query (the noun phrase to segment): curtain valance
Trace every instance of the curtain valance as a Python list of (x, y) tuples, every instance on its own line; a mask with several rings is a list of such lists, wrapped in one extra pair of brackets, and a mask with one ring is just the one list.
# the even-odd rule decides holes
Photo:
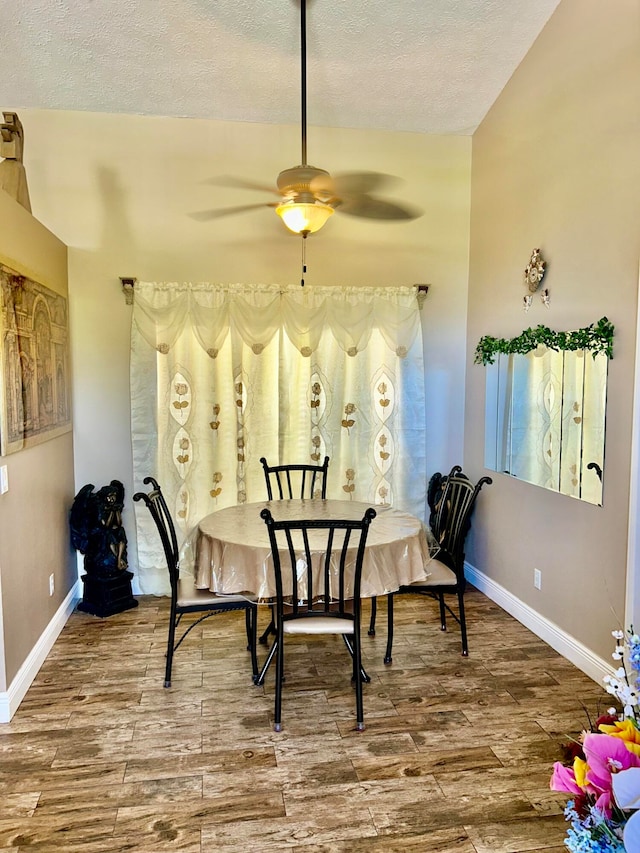
[(216, 358), (232, 328), (256, 355), (282, 330), (302, 356), (309, 357), (317, 349), (322, 333), (329, 330), (344, 353), (353, 356), (367, 348), (373, 330), (378, 330), (389, 349), (402, 358), (414, 343), (420, 326), (416, 287), (396, 287), (374, 288), (326, 286), (226, 285), (137, 282), (135, 291), (134, 320), (139, 332), (151, 347), (162, 353), (169, 353), (186, 327), (191, 327), (198, 343), (210, 357)]

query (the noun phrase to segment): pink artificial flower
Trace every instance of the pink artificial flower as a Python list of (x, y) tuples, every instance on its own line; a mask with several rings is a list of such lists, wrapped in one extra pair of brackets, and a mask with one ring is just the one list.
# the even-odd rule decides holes
[(553, 772), (550, 784), (551, 790), (573, 794), (583, 794), (583, 789), (577, 784), (573, 767), (567, 767), (559, 762), (555, 762), (553, 766)]
[(611, 817), (613, 800), (611, 789), (600, 794), (596, 800), (595, 804), (595, 808), (608, 818)]
[(597, 807), (607, 816), (611, 815), (611, 806), (612, 774), (633, 767), (640, 767), (640, 757), (629, 751), (623, 742), (618, 738), (605, 734), (589, 733), (585, 736), (583, 746), (588, 768), (586, 775), (587, 784), (598, 794)]

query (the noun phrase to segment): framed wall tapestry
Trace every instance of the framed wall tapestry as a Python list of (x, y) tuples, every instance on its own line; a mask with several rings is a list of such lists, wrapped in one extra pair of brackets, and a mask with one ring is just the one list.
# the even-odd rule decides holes
[(39, 283), (20, 274), (0, 263), (0, 455), (5, 455), (56, 437), (71, 430), (68, 315), (67, 299)]

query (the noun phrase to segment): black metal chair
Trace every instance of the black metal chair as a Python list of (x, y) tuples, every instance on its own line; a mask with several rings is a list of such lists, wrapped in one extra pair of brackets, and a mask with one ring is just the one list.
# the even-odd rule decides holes
[(325, 456), (323, 465), (301, 464), (285, 464), (269, 466), (266, 459), (262, 457), (260, 461), (263, 466), (268, 496), (268, 500), (277, 499), (291, 499), (298, 498), (303, 499), (317, 498), (326, 499), (327, 480), (329, 457)]
[[(446, 478), (447, 477), (438, 472), (431, 476), (428, 486), (427, 493), (427, 502), (430, 509), (429, 526), (432, 532), (434, 528), (436, 509), (441, 498)], [(377, 597), (373, 596), (371, 600), (370, 622), (368, 632), (368, 636), (375, 636), (375, 628), (377, 616)], [(451, 473), (461, 471), (460, 466), (454, 466)]]
[[(247, 648), (251, 653), (253, 678), (257, 678), (258, 666), (256, 646), (257, 628), (257, 603), (251, 596), (239, 595), (218, 595), (213, 592), (196, 588), (192, 577), (181, 578), (180, 574), (178, 545), (173, 521), (160, 487), (154, 477), (146, 477), (143, 481), (145, 485), (151, 485), (152, 489), (149, 493), (139, 492), (132, 497), (136, 501), (144, 501), (157, 527), (165, 554), (171, 587), (171, 601), (164, 687), (171, 687), (173, 655), (193, 628), (208, 617), (225, 612), (240, 610), (245, 611), (247, 641)], [(190, 622), (176, 643), (176, 631), (185, 614), (202, 613), (197, 620)]]
[(361, 658), (360, 624), (361, 612), (360, 589), (364, 552), (369, 526), (377, 512), (369, 507), (361, 520), (313, 521), (307, 520), (275, 521), (269, 509), (263, 509), (261, 515), (267, 525), (274, 567), (277, 596), (274, 615), (276, 636), (263, 670), (263, 676), (274, 654), (276, 659), (274, 730), (281, 731), (282, 686), (284, 679), (284, 636), (295, 634), (341, 634), (352, 657), (352, 678), (355, 683), (357, 730), (364, 730), (362, 683), (365, 679)]
[[(260, 461), (263, 467), (268, 497), (270, 501), (274, 499), (274, 492), (277, 499), (326, 499), (327, 481), (329, 457), (325, 456), (322, 465), (309, 464), (305, 463), (285, 464), (269, 466), (265, 457), (261, 457)], [(267, 645), (269, 636), (275, 633), (273, 617), (264, 631), (259, 638), (259, 644)]]
[[(427, 595), (437, 599), (439, 603), (441, 630), (446, 631), (446, 614), (448, 613), (459, 623), (461, 632), (462, 656), (468, 656), (468, 646), (464, 600), (466, 581), (464, 574), (464, 544), (471, 525), (471, 518), (477, 497), (483, 485), (493, 483), (490, 477), (483, 477), (474, 485), (462, 471), (461, 466), (454, 466), (448, 475), (435, 474), (430, 480), (428, 492), (431, 531), (440, 545), (440, 549), (427, 567), (429, 574), (428, 578), (403, 587), (387, 596), (388, 608), (388, 628), (387, 645), (384, 659), (385, 665), (392, 662), (394, 596), (401, 594), (412, 594)], [(457, 595), (458, 613), (454, 612), (446, 601), (445, 595)], [(375, 623), (372, 618), (372, 626), (375, 630)]]

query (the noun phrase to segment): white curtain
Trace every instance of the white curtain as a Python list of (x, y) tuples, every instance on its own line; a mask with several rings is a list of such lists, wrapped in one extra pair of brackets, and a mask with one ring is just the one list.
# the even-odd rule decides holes
[[(415, 288), (362, 288), (154, 283), (136, 283), (131, 342), (131, 395), (134, 490), (143, 489), (143, 478), (150, 474), (159, 481), (175, 520), (179, 537), (185, 537), (201, 517), (223, 507), (267, 498), (260, 456), (271, 463), (314, 462), (330, 456), (328, 496), (396, 506), (424, 518), (426, 483), (424, 371), (419, 305)], [(136, 503), (140, 589), (147, 594), (167, 592), (166, 567), (148, 511)]]

